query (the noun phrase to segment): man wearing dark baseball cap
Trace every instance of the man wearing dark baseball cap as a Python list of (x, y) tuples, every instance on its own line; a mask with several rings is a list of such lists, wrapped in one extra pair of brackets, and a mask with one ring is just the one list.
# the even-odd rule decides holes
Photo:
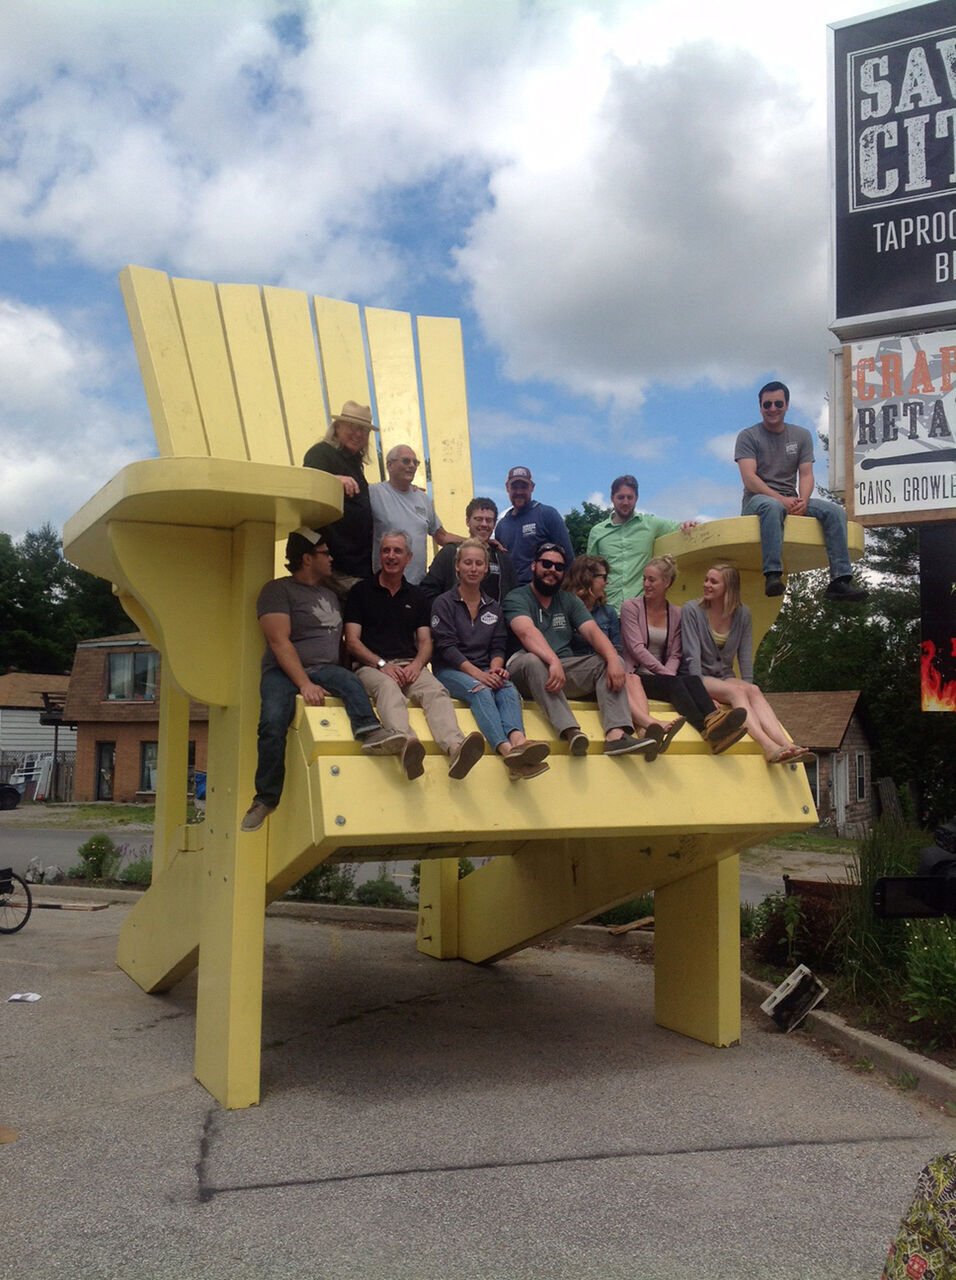
[(514, 466), (508, 471), (505, 487), (512, 504), (510, 508), (499, 520), (495, 532), (495, 538), (511, 554), (519, 586), (530, 582), (536, 549), (544, 541), (554, 542), (563, 549), (568, 565), (574, 557), (573, 547), (563, 519), (555, 508), (533, 500), (532, 496), (535, 486), (530, 469), (524, 466)]
[(261, 706), (258, 733), (258, 760), (253, 801), (240, 826), (245, 833), (258, 830), (278, 804), (284, 787), (286, 734), (294, 714), (297, 694), (307, 706), (322, 706), (327, 695), (342, 698), (354, 736), (368, 754), (397, 754), (404, 745), (403, 735), (382, 728), (358, 676), (339, 663), (343, 623), (339, 598), (328, 586), (333, 564), (325, 531), (302, 527), (288, 535), (285, 557), (290, 576), (268, 582), (260, 592), (256, 611), (266, 643), (260, 685)]

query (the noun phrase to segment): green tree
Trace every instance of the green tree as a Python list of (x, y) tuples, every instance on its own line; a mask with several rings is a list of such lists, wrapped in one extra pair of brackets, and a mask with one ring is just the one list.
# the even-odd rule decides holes
[(10, 668), (39, 673), (62, 673), (70, 670), (77, 641), (95, 636), (132, 630), (132, 625), (109, 586), (64, 561), (59, 536), (53, 527), (45, 523), (39, 530), (28, 531), (17, 544), (6, 534), (0, 532), (0, 672)]
[(891, 776), (897, 785), (911, 784), (921, 799), (921, 819), (930, 824), (956, 814), (956, 772), (951, 765), (956, 753), (956, 714), (920, 711), (920, 614), (917, 537), (914, 529), (900, 526), (869, 530), (863, 564), (870, 570), (870, 598), (865, 604), (841, 611), (821, 599), (827, 580), (826, 570), (792, 576), (789, 581), (786, 601), (755, 662), (755, 680), (769, 691), (861, 689), (863, 714), (874, 740), (874, 777)]
[(563, 517), (576, 555), (584, 554), (586, 550), (588, 535), (591, 528), (598, 523), (610, 517), (613, 508), (604, 508), (585, 500), (580, 511), (575, 507)]

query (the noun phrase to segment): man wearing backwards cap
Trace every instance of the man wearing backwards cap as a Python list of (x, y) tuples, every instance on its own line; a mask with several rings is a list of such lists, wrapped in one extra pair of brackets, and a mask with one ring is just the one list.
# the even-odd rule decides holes
[(370, 408), (350, 400), (343, 405), (341, 413), (333, 417), (325, 437), (310, 448), (304, 457), (304, 465), (333, 474), (341, 485), (343, 492), (343, 516), (324, 531), (336, 566), (332, 586), (343, 596), (356, 580), (370, 576), (372, 571), (371, 561), (373, 526), (368, 484), (363, 469), (368, 457), (370, 433), (378, 429), (373, 425)]
[(568, 565), (574, 557), (574, 552), (564, 520), (555, 508), (533, 500), (532, 495), (535, 487), (530, 470), (522, 465), (509, 469), (505, 487), (512, 504), (510, 509), (499, 519), (495, 532), (496, 539), (512, 556), (518, 584), (522, 585), (531, 581), (536, 549), (542, 542), (549, 541), (557, 544), (563, 549)]
[(263, 659), (260, 687), (261, 707), (258, 734), (258, 761), (255, 797), (240, 826), (246, 832), (258, 830), (278, 805), (284, 785), (286, 736), (295, 708), (296, 695), (300, 693), (306, 706), (322, 706), (328, 694), (343, 700), (354, 736), (369, 754), (397, 754), (405, 744), (403, 735), (382, 728), (358, 677), (339, 663), (342, 626), (340, 602), (328, 585), (332, 564), (326, 532), (300, 528), (287, 537), (286, 558), (290, 576), (266, 583), (257, 600), (257, 614), (267, 645)]

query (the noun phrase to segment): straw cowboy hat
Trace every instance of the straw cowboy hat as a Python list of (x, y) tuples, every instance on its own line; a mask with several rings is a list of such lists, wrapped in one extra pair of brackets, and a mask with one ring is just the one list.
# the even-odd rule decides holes
[(360, 426), (370, 430), (379, 430), (372, 422), (371, 410), (369, 406), (364, 406), (352, 400), (348, 400), (344, 404), (340, 413), (334, 416), (331, 424), (333, 428), (340, 422), (350, 425)]

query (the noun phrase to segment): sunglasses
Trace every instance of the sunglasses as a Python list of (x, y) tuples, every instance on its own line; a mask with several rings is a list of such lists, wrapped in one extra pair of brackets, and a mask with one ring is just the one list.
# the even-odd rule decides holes
[(781, 409), (785, 407), (785, 400), (772, 400), (774, 401), (767, 400), (762, 403), (762, 409)]
[(545, 559), (541, 559), (537, 562), (547, 571), (554, 571), (562, 573), (565, 571), (565, 564), (561, 562), (556, 562), (552, 560)]

